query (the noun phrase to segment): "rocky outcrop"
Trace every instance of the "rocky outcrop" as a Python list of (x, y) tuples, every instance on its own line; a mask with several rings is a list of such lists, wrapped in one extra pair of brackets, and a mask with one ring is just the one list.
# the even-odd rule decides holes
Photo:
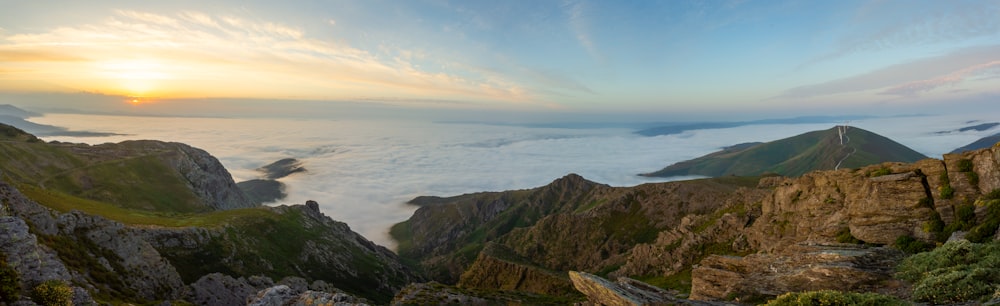
[(759, 253), (743, 257), (711, 255), (694, 267), (690, 299), (699, 300), (759, 301), (788, 292), (796, 292), (822, 290), (855, 291), (864, 292), (873, 291), (881, 282), (891, 278), (893, 269), (904, 256), (900, 251), (884, 247), (872, 248), (847, 245), (838, 246), (793, 246), (794, 250), (785, 250), (783, 255)]
[(6, 255), (5, 259), (9, 266), (13, 268), (19, 276), (22, 288), (27, 290), (47, 280), (57, 279), (67, 281), (71, 280), (71, 276), (67, 268), (58, 258), (55, 252), (42, 244), (39, 244), (35, 235), (30, 233), (28, 225), (20, 218), (12, 216), (0, 216), (0, 255)]
[(261, 291), (246, 305), (251, 306), (282, 306), (286, 305), (301, 306), (340, 305), (368, 305), (365, 300), (343, 293), (334, 293), (318, 291), (307, 291), (301, 292), (284, 285), (278, 285)]
[(490, 242), (479, 255), (477, 259), (466, 271), (459, 280), (458, 285), (463, 288), (475, 288), (527, 292), (551, 295), (567, 295), (575, 292), (566, 274), (545, 269), (531, 264), (505, 247)]
[(679, 299), (674, 294), (651, 285), (627, 278), (620, 278), (617, 284), (600, 277), (584, 272), (570, 271), (569, 276), (573, 283), (574, 287), (586, 296), (590, 302), (596, 305), (621, 306), (656, 305), (712, 305), (709, 303)]
[(433, 282), (429, 283), (412, 283), (399, 291), (392, 301), (391, 305), (440, 305), (444, 304), (459, 305), (489, 305), (498, 304), (497, 302), (479, 297)]
[(259, 206), (259, 202), (255, 202), (240, 189), (233, 180), (232, 176), (219, 160), (203, 150), (179, 143), (166, 143), (155, 141), (122, 142), (121, 146), (140, 146), (163, 150), (168, 153), (162, 157), (185, 178), (191, 189), (206, 205), (219, 210), (246, 208)]
[(250, 299), (258, 291), (243, 279), (236, 279), (230, 276), (219, 273), (213, 273), (204, 276), (190, 285), (190, 292), (187, 297), (187, 300), (196, 305), (246, 305)]
[[(174, 267), (166, 260), (145, 240), (120, 223), (74, 211), (63, 214), (54, 212), (24, 197), (21, 193), (5, 182), (0, 181), (0, 195), (16, 219), (6, 224), (12, 225), (10, 235), (4, 238), (0, 243), (23, 246), (19, 249), (12, 249), (10, 254), (19, 253), (18, 264), (29, 268), (24, 275), (35, 284), (48, 279), (72, 280), (76, 283), (92, 285), (87, 289), (114, 292), (126, 297), (149, 300), (179, 298), (184, 286)], [(31, 224), (31, 234), (26, 235), (26, 227), (19, 224)], [(32, 246), (36, 236), (42, 241)]]

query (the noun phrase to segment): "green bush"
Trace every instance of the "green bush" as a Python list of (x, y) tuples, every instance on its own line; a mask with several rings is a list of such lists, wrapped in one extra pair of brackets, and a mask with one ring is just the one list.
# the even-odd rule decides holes
[(978, 186), (979, 182), (979, 177), (977, 173), (975, 172), (966, 172), (965, 174), (968, 180), (970, 185), (977, 186)]
[(907, 253), (913, 254), (926, 251), (932, 249), (934, 245), (914, 238), (910, 236), (902, 235), (897, 238), (894, 244), (896, 248)]
[[(972, 204), (964, 204), (958, 206), (956, 212), (956, 221), (964, 222), (972, 225), (975, 221), (975, 206)], [(968, 228), (963, 228), (963, 230), (968, 230)]]
[(958, 167), (958, 171), (961, 172), (971, 172), (973, 169), (973, 164), (971, 160), (967, 159), (962, 159), (960, 160), (959, 160), (957, 165)]
[(17, 272), (11, 267), (7, 263), (3, 254), (0, 254), (0, 302), (11, 303), (18, 300), (20, 296), (20, 281)]
[(882, 167), (869, 173), (870, 178), (871, 177), (875, 177), (887, 175), (892, 174), (892, 170), (886, 167)]
[(829, 290), (818, 291), (787, 293), (780, 295), (775, 299), (770, 301), (765, 305), (776, 306), (829, 306), (852, 305), (910, 305), (906, 302), (890, 296), (872, 293), (864, 293), (844, 292)]
[(947, 304), (958, 303), (975, 300), (992, 295), (995, 291), (994, 284), (1000, 283), (1000, 243), (978, 244), (963, 240), (948, 243), (932, 251), (914, 255), (904, 260), (897, 268), (896, 277), (913, 283), (913, 297), (916, 301), (927, 302), (935, 304)]
[(65, 305), (67, 306), (72, 305), (73, 291), (66, 283), (60, 280), (48, 280), (35, 287), (32, 292), (32, 301), (41, 305)]
[(840, 243), (864, 244), (864, 242), (858, 239), (851, 234), (849, 227), (845, 227), (837, 232), (836, 241)]
[(950, 199), (954, 197), (954, 188), (949, 185), (944, 185), (940, 187), (939, 188), (940, 194), (942, 199)]

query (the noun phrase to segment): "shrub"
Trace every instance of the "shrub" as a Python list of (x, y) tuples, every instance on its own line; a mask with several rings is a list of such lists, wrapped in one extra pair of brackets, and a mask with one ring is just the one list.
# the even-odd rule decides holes
[(0, 302), (11, 303), (18, 300), (20, 296), (20, 282), (18, 274), (13, 268), (9, 266), (5, 259), (3, 254), (0, 254)]
[(48, 280), (35, 287), (32, 292), (32, 301), (41, 305), (72, 305), (73, 291), (67, 284), (60, 280)]
[(979, 177), (977, 173), (975, 172), (966, 172), (965, 174), (968, 180), (970, 185), (977, 186), (978, 186), (979, 182)]
[(800, 305), (804, 306), (819, 305), (828, 306), (851, 305), (910, 305), (906, 302), (890, 296), (872, 293), (864, 293), (844, 292), (829, 290), (822, 290), (818, 291), (800, 292), (782, 294), (775, 299), (768, 302), (766, 305), (777, 306), (796, 306)]
[(958, 171), (961, 172), (969, 172), (973, 170), (973, 164), (971, 160), (967, 159), (962, 159), (960, 160), (959, 160), (957, 165), (958, 167)]
[(871, 177), (875, 177), (887, 175), (892, 174), (892, 170), (886, 167), (882, 167), (869, 173), (870, 178)]
[(836, 241), (840, 243), (845, 243), (860, 244), (865, 243), (858, 239), (851, 234), (849, 227), (845, 227), (837, 232)]
[[(975, 206), (972, 204), (964, 204), (957, 207), (956, 214), (956, 221), (964, 222), (970, 224), (974, 223), (975, 219)], [(968, 230), (966, 227), (962, 230)]]
[(912, 296), (915, 300), (937, 304), (946, 304), (959, 303), (979, 299), (993, 294), (995, 290), (992, 284), (1000, 283), (1000, 243), (977, 244), (964, 240), (960, 240), (947, 243), (932, 251), (914, 255), (904, 260), (897, 268), (896, 277), (914, 283)]
[(949, 185), (944, 185), (940, 187), (939, 188), (940, 194), (942, 199), (950, 199), (954, 197), (954, 188)]
[(907, 253), (913, 254), (926, 251), (932, 249), (934, 245), (914, 238), (910, 236), (902, 235), (897, 238), (894, 244), (896, 248)]

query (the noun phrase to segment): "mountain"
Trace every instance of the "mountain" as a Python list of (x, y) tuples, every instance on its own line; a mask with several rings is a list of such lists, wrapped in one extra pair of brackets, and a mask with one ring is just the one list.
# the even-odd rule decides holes
[(84, 137), (109, 136), (120, 135), (115, 133), (110, 133), (83, 131), (72, 131), (66, 128), (56, 126), (40, 124), (25, 120), (32, 117), (42, 116), (40, 114), (24, 110), (8, 104), (4, 104), (0, 106), (0, 124), (10, 125), (29, 132), (35, 135), (48, 136), (63, 136)]
[[(787, 292), (826, 290), (888, 294), (907, 301), (940, 303), (943, 295), (953, 303), (990, 297), (999, 283), (1000, 268), (992, 267), (974, 273), (959, 266), (899, 276), (909, 265), (939, 261), (908, 253), (927, 251), (955, 236), (966, 235), (964, 244), (945, 243), (942, 252), (999, 248), (1000, 242), (994, 242), (1000, 222), (1000, 147), (905, 163), (889, 162), (851, 169), (815, 171), (796, 177), (746, 177), (732, 176), (612, 188), (572, 174), (535, 189), (468, 194), (451, 197), (419, 197), (410, 202), (420, 206), (411, 218), (392, 227), (391, 234), (399, 243), (400, 256), (426, 269), (434, 285), (409, 285), (396, 300), (420, 302), (410, 298), (415, 291), (426, 297), (502, 302), (513, 294), (553, 296), (571, 300), (579, 298), (579, 293), (567, 292), (570, 285), (592, 301), (637, 300), (631, 289), (648, 287), (674, 304), (719, 305), (714, 303), (761, 303)], [(857, 130), (850, 133), (851, 142), (871, 143), (880, 139)], [(620, 286), (599, 278), (617, 278)], [(995, 257), (981, 262), (988, 266)], [(941, 267), (953, 263), (943, 259)]]
[(301, 301), (333, 301), (359, 303), (388, 303), (397, 291), (412, 282), (424, 281), (422, 274), (404, 265), (393, 252), (352, 231), (349, 227), (322, 214), (316, 202), (272, 207), (260, 206), (239, 189), (227, 170), (207, 152), (184, 144), (155, 141), (131, 141), (114, 144), (91, 145), (45, 142), (16, 128), (0, 124), (0, 242), (1, 304), (22, 304), (16, 300), (28, 298), (35, 287), (52, 279), (69, 285), (76, 304), (105, 303), (150, 303), (156, 301), (201, 305), (243, 305), (255, 297), (279, 304)]
[(1000, 133), (982, 138), (964, 146), (957, 148), (949, 153), (958, 153), (980, 149), (989, 148), (1000, 142)]
[(684, 123), (664, 124), (657, 126), (641, 129), (634, 133), (645, 136), (656, 136), (678, 134), (682, 133), (686, 131), (708, 129), (720, 129), (737, 127), (749, 125), (778, 124), (797, 124), (820, 123), (832, 123), (871, 118), (871, 116), (805, 116), (801, 117), (776, 119), (768, 119), (749, 121), (725, 122), (702, 122)]
[(774, 173), (790, 176), (798, 176), (810, 171), (843, 168), (855, 168), (888, 161), (913, 162), (927, 157), (919, 153), (883, 136), (855, 127), (848, 127), (842, 138), (838, 126), (831, 129), (811, 132), (771, 142), (753, 145), (746, 144), (728, 147), (716, 152), (694, 159), (677, 163), (658, 171), (641, 175), (646, 176), (663, 177), (693, 175), (714, 176), (737, 175), (760, 175), (766, 173)]

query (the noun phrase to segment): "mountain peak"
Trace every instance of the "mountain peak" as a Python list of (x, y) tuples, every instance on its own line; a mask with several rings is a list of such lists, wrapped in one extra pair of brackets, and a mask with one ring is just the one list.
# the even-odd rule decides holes
[(830, 170), (842, 168), (853, 168), (890, 161), (911, 162), (926, 158), (921, 154), (888, 138), (863, 129), (851, 126), (835, 126), (829, 129), (810, 132), (787, 138), (760, 144), (731, 146), (698, 158), (673, 164), (659, 171), (640, 175), (661, 177), (691, 175), (720, 176), (730, 175), (753, 176), (768, 172), (772, 172), (788, 176), (798, 176), (814, 170)]

